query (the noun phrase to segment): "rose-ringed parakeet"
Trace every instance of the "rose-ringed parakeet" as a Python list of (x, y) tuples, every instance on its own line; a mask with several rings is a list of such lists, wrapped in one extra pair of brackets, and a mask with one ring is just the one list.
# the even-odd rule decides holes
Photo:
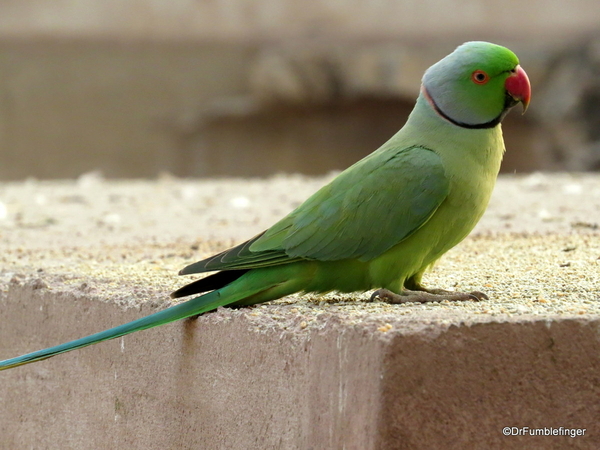
[(483, 299), (485, 295), (479, 292), (461, 293), (425, 289), (420, 282), (425, 270), (446, 252), (466, 237), (484, 213), (494, 186), (504, 151), (504, 146), (500, 123), (510, 108), (521, 102), (525, 111), (530, 99), (530, 84), (514, 53), (504, 47), (484, 42), (468, 42), (428, 69), (423, 77), (421, 91), (414, 108), (403, 128), (377, 150), (347, 169), (268, 230), (235, 247), (184, 268), (179, 274), (217, 272), (183, 287), (172, 294), (174, 298), (195, 294), (204, 294), (138, 320), (74, 341), (0, 362), (0, 370), (48, 358), (64, 352), (210, 311), (222, 306), (247, 306), (279, 298), (299, 291), (322, 293), (335, 290), (343, 292), (377, 290), (373, 296), (389, 302)]

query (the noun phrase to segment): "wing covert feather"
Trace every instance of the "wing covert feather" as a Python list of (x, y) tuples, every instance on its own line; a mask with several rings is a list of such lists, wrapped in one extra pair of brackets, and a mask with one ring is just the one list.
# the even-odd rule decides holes
[(302, 259), (309, 259), (327, 261), (355, 258), (364, 261), (377, 257), (409, 236), (419, 228), (432, 216), (448, 194), (449, 184), (440, 158), (434, 151), (421, 147), (409, 147), (395, 150), (388, 147), (384, 152), (376, 152), (352, 166), (314, 194), (295, 210), (261, 234), (235, 247), (184, 268), (180, 273), (184, 274), (220, 270), (248, 269), (283, 264)]
[(448, 195), (449, 185), (440, 157), (434, 151), (421, 147), (411, 147), (394, 151), (389, 149), (384, 153), (376, 153), (353, 166), (315, 194), (288, 216), (268, 230), (248, 247), (252, 251), (281, 249), (292, 258), (304, 258), (320, 260), (335, 260), (355, 258), (365, 261), (376, 257), (409, 236), (427, 221)]

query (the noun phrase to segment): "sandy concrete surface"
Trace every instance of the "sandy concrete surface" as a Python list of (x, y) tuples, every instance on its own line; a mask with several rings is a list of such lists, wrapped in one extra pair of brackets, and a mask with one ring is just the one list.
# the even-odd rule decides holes
[[(487, 291), (489, 302), (394, 305), (367, 302), (368, 294), (293, 297), (247, 309), (229, 309), (139, 333), (0, 374), (0, 447), (13, 449), (212, 448), (378, 448), (598, 448), (600, 444), (600, 280), (600, 175), (533, 174), (501, 177), (486, 215), (470, 237), (448, 253), (425, 279), (428, 285), (447, 289)], [(0, 359), (49, 346), (137, 318), (169, 304), (168, 293), (188, 281), (175, 275), (182, 266), (258, 233), (288, 212), (331, 177), (278, 176), (265, 180), (181, 180), (166, 176), (154, 181), (108, 181), (91, 172), (74, 181), (42, 182), (34, 180), (0, 185)], [(586, 429), (584, 436), (503, 436), (503, 427)]]

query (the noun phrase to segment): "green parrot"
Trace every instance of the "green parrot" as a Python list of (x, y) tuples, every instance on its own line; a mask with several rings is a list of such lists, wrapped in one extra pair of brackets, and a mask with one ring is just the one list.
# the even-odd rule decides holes
[(490, 198), (505, 150), (500, 123), (510, 109), (521, 101), (524, 113), (530, 101), (530, 83), (514, 52), (501, 46), (485, 42), (467, 42), (425, 71), (416, 105), (403, 128), (377, 150), (346, 170), (266, 231), (237, 246), (183, 268), (181, 275), (208, 272), (217, 272), (191, 283), (170, 294), (174, 298), (204, 293), (192, 299), (135, 321), (70, 342), (0, 362), (0, 371), (41, 360), (69, 351), (214, 310), (220, 306), (241, 307), (269, 301), (297, 292), (352, 292), (379, 289), (371, 296), (390, 303), (488, 299), (482, 292), (461, 293), (427, 289), (421, 283), (423, 274), (437, 259), (467, 236), (483, 214)]

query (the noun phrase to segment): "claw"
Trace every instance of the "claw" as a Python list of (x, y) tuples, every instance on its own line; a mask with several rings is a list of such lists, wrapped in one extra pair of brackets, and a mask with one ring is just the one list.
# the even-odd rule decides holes
[(474, 292), (470, 292), (469, 295), (474, 301), (478, 301), (489, 300), (489, 298), (485, 293), (478, 291), (472, 291)]
[(370, 302), (374, 302), (376, 299), (380, 298), (380, 291), (382, 290), (375, 290), (371, 295), (368, 301)]

